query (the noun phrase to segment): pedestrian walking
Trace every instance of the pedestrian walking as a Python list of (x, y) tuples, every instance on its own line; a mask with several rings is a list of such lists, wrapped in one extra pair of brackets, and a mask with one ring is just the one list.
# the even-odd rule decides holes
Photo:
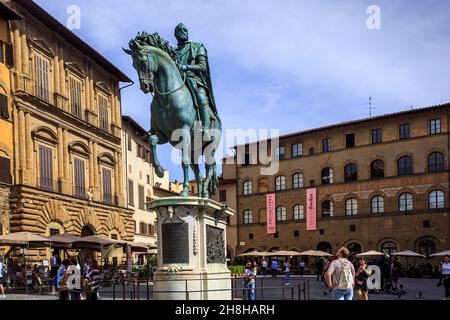
[(355, 270), (353, 264), (347, 259), (349, 255), (349, 251), (346, 247), (342, 247), (337, 251), (336, 256), (339, 258), (333, 261), (332, 261), (325, 275), (327, 284), (332, 290), (332, 296), (333, 300), (352, 300), (353, 296), (353, 289), (355, 285)]
[(67, 278), (67, 274), (66, 272), (69, 265), (69, 260), (65, 258), (62, 262), (62, 263), (57, 272), (56, 280), (56, 284), (59, 294), (59, 300), (64, 300), (62, 301), (68, 300), (69, 293), (69, 289), (68, 289), (66, 284)]
[(249, 300), (255, 300), (255, 293), (256, 275), (256, 271), (253, 264), (249, 261), (246, 266), (246, 269), (244, 274), (245, 280), (244, 280), (246, 288), (246, 299)]
[(86, 300), (98, 300), (98, 290), (100, 286), (101, 276), (98, 266), (97, 260), (93, 259), (92, 260), (89, 268), (89, 272), (86, 277), (86, 278), (89, 284), (89, 291), (86, 296)]
[(290, 267), (289, 260), (286, 260), (285, 264), (284, 262), (284, 285), (290, 285)]
[(49, 277), (51, 289), (51, 293), (52, 295), (56, 295), (57, 287), (57, 273), (60, 266), (60, 264), (58, 264), (58, 256), (59, 255), (55, 254), (51, 257), (50, 262), (50, 273)]
[(316, 262), (316, 264), (317, 276), (316, 281), (319, 281), (319, 278), (322, 281), (324, 281), (324, 260), (320, 257), (319, 257)]
[(300, 276), (303, 276), (305, 271), (305, 264), (304, 260), (301, 260), (299, 263), (299, 270)]
[(278, 269), (278, 263), (276, 259), (273, 259), (272, 262), (271, 266), (272, 278), (276, 278), (277, 273)]
[(0, 298), (4, 299), (5, 298), (6, 298), (5, 292), (4, 285), (6, 285), (5, 278), (6, 280), (6, 265), (2, 262), (4, 261), (0, 260)]
[(367, 280), (370, 275), (371, 275), (369, 271), (367, 269), (367, 265), (366, 261), (363, 256), (359, 258), (359, 263), (358, 268), (355, 274), (356, 280), (355, 287), (355, 291), (356, 291), (358, 296), (358, 300), (368, 300), (368, 293)]
[(264, 277), (266, 276), (267, 272), (267, 263), (264, 258), (261, 263), (262, 273)]
[(441, 283), (443, 284), (445, 291), (445, 300), (450, 300), (450, 256), (446, 254), (446, 257), (445, 255), (441, 264)]
[[(81, 300), (81, 287), (79, 288), (74, 288), (70, 290), (70, 300)], [(79, 264), (76, 258), (74, 256), (70, 261), (70, 265), (73, 266), (75, 266), (78, 271), (78, 275), (81, 275), (81, 269)]]

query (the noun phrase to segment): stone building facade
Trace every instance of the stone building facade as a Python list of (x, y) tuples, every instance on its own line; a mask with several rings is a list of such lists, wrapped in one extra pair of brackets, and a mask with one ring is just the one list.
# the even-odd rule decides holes
[(10, 189), (13, 182), (12, 172), (13, 150), (13, 131), (12, 118), (11, 80), (10, 69), (13, 63), (12, 47), (9, 26), (10, 21), (21, 19), (20, 15), (4, 3), (0, 3), (0, 235), (6, 234), (9, 229), (9, 199)]
[(121, 112), (119, 83), (132, 81), (101, 55), (31, 0), (12, 1), (12, 7), (24, 17), (21, 21), (13, 21), (11, 33), (14, 56), (14, 63), (12, 79), (13, 101), (12, 107), (14, 158), (13, 174), (16, 179), (10, 197), (11, 210), (10, 219), (10, 232), (29, 231), (45, 235), (64, 233), (79, 235), (97, 235), (131, 241), (134, 237), (133, 212), (125, 207), (123, 183), (124, 179), (121, 140)]
[[(415, 250), (426, 255), (450, 248), (449, 177), (449, 152), (450, 148), (449, 117), (450, 103), (431, 107), (411, 110), (323, 127), (281, 136), (278, 148), (272, 156), (279, 158), (279, 171), (271, 176), (261, 176), (261, 168), (256, 155), (249, 152), (252, 148), (246, 145), (243, 162), (236, 167), (237, 189), (237, 215), (236, 232), (236, 254), (255, 249), (261, 250), (288, 249), (302, 250), (317, 249), (334, 252), (341, 246), (348, 246), (354, 253), (374, 249), (391, 253), (397, 250)], [(308, 188), (316, 188), (316, 197), (317, 229), (312, 231), (306, 231), (306, 193)], [(276, 202), (276, 234), (266, 233), (266, 195), (275, 192)]]

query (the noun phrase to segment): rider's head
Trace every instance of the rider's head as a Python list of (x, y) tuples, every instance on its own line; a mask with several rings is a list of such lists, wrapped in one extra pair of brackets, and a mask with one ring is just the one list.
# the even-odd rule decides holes
[(179, 44), (186, 42), (189, 38), (188, 29), (186, 25), (182, 23), (179, 23), (175, 28), (174, 34)]

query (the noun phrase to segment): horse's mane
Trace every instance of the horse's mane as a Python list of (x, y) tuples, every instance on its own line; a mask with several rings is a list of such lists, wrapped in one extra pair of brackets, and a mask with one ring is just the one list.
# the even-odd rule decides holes
[(168, 41), (163, 38), (156, 32), (151, 34), (144, 31), (143, 33), (138, 34), (134, 40), (141, 43), (142, 44), (147, 45), (161, 49), (163, 51), (168, 54), (175, 63), (177, 63), (177, 53), (174, 48), (170, 45)]

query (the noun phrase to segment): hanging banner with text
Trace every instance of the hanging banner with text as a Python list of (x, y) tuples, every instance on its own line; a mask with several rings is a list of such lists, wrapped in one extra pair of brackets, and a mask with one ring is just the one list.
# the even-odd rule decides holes
[(306, 212), (306, 230), (316, 230), (316, 188), (311, 188), (306, 190), (306, 203), (307, 207)]
[(275, 203), (275, 194), (268, 194), (267, 193), (266, 198), (267, 224), (267, 234), (272, 234), (276, 233), (276, 224)]

